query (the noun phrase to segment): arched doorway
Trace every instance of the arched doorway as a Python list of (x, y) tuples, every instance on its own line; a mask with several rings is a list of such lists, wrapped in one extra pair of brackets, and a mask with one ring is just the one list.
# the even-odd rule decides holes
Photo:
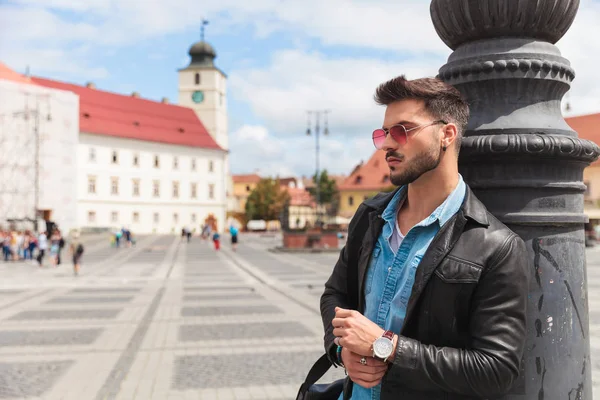
[(215, 218), (213, 214), (209, 214), (207, 218), (204, 221), (204, 223), (209, 225), (210, 226), (212, 231), (214, 232), (218, 230), (218, 222), (216, 218)]

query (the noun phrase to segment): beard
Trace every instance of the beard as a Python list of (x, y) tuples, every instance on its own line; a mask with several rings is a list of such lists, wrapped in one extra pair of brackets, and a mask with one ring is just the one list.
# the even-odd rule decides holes
[(438, 147), (434, 147), (427, 151), (417, 154), (413, 159), (413, 160), (407, 163), (403, 157), (404, 170), (400, 170), (400, 168), (394, 167), (390, 167), (390, 181), (396, 186), (403, 186), (412, 183), (424, 174), (438, 167), (441, 160), (441, 154), (442, 150)]

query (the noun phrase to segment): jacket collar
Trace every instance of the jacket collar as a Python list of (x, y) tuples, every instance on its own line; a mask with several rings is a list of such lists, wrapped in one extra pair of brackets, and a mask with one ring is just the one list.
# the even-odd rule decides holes
[[(468, 184), (467, 187), (465, 197), (461, 209), (465, 218), (470, 219), (484, 226), (489, 226), (486, 207), (481, 202), (473, 193)], [(398, 188), (392, 192), (386, 193), (380, 193), (374, 197), (365, 201), (364, 205), (374, 210), (379, 214), (383, 213), (383, 212), (389, 203), (400, 188)], [(406, 191), (399, 200), (403, 201), (406, 195)]]

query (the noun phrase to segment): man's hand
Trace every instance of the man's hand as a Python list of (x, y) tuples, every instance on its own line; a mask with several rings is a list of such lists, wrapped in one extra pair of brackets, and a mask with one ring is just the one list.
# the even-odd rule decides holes
[(372, 346), (373, 342), (383, 334), (384, 330), (357, 311), (353, 310), (348, 310), (336, 307), (336, 314), (332, 322), (334, 328), (333, 335), (340, 338), (338, 343), (345, 349), (347, 349), (361, 356), (367, 356), (372, 357), (373, 353)]
[(346, 370), (351, 380), (355, 383), (365, 388), (371, 388), (377, 386), (381, 381), (388, 367), (386, 363), (377, 360), (371, 357), (364, 357), (367, 361), (367, 365), (362, 365), (360, 361), (362, 357), (361, 355), (355, 353), (344, 347), (342, 350), (342, 360)]

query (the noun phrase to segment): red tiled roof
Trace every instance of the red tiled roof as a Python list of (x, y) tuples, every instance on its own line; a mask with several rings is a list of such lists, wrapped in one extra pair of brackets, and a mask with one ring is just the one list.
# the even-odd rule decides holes
[(303, 206), (314, 207), (315, 203), (311, 195), (308, 191), (304, 189), (298, 188), (285, 187), (285, 191), (286, 190), (290, 196), (290, 206)]
[(233, 174), (232, 179), (234, 183), (258, 183), (261, 179), (260, 175), (254, 174), (246, 174), (244, 175), (234, 175)]
[(375, 151), (371, 158), (365, 163), (354, 168), (353, 172), (344, 181), (339, 187), (340, 190), (354, 190), (379, 191), (392, 185), (389, 179), (389, 168), (385, 160), (385, 151)]
[(30, 84), (34, 84), (31, 79), (11, 69), (4, 64), (0, 62), (0, 79), (2, 79), (16, 82)]
[(80, 102), (80, 132), (169, 144), (214, 149), (221, 149), (205, 128), (193, 110), (188, 108), (109, 92), (72, 84), (36, 77), (32, 77), (33, 82), (42, 86), (73, 92), (79, 96)]
[[(566, 118), (566, 122), (578, 133), (579, 138), (589, 140), (600, 146), (600, 112), (595, 114), (592, 114)], [(594, 166), (600, 166), (600, 159), (590, 164)]]

